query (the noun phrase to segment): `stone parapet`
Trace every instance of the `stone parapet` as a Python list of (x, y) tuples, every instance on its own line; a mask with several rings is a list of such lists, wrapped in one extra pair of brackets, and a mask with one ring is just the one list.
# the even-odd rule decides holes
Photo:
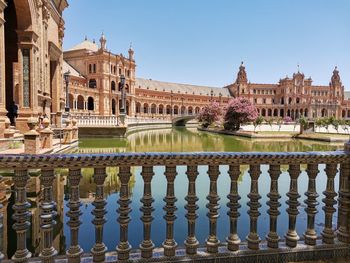
[(50, 126), (50, 122), (48, 118), (44, 118), (43, 122), (42, 123), (44, 127), (40, 132), (41, 142), (41, 148), (44, 149), (51, 149), (53, 146), (53, 131), (52, 131)]
[(37, 123), (37, 119), (32, 117), (28, 119), (27, 124), (29, 128), (29, 131), (24, 134), (24, 150), (25, 154), (39, 154), (40, 152), (40, 134), (35, 130)]
[(63, 139), (62, 144), (71, 144), (73, 141), (73, 132), (71, 124), (71, 120), (69, 119), (68, 119), (66, 121), (66, 126), (63, 130)]

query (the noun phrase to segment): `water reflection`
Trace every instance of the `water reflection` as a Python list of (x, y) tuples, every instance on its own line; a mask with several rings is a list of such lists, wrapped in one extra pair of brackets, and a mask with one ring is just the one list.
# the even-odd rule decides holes
[[(229, 136), (198, 132), (194, 129), (169, 129), (167, 130), (145, 131), (129, 135), (127, 139), (92, 139), (83, 140), (79, 143), (79, 147), (71, 152), (122, 152), (167, 151), (174, 152), (207, 151), (283, 151), (287, 152), (298, 151), (317, 151), (334, 150), (342, 147), (316, 142), (295, 140), (271, 141), (254, 140), (237, 138)], [(54, 184), (54, 197), (57, 204), (58, 215), (56, 219), (57, 223), (54, 229), (54, 247), (63, 255), (70, 242), (70, 234), (69, 229), (66, 225), (68, 219), (65, 215), (68, 209), (66, 205), (69, 199), (69, 186), (66, 179), (68, 170), (64, 169), (55, 169), (56, 178)], [(93, 181), (93, 168), (83, 168), (80, 186), (80, 197), (83, 204), (82, 211), (79, 242), (85, 251), (89, 251), (94, 243), (94, 226), (91, 222), (93, 218), (92, 213), (96, 186)], [(120, 182), (117, 176), (119, 168), (113, 167), (108, 167), (104, 190), (107, 200), (107, 222), (105, 226), (104, 240), (110, 251), (115, 249), (119, 239), (119, 227), (117, 223), (117, 201), (119, 197)], [(3, 244), (5, 253), (11, 257), (15, 251), (16, 235), (12, 227), (12, 219), (14, 198), (12, 176), (12, 171), (3, 172), (4, 179), (0, 185), (0, 200), (4, 206), (4, 229)], [(157, 246), (161, 245), (165, 238), (164, 204), (163, 199), (166, 193), (166, 180), (164, 174), (164, 167), (154, 167), (155, 176), (152, 181), (152, 193), (155, 200), (153, 207), (155, 208), (152, 232), (152, 239)], [(143, 193), (143, 184), (140, 167), (133, 167), (130, 185), (131, 204), (132, 210), (129, 231), (129, 241), (133, 247), (137, 248), (142, 238), (143, 226), (140, 219), (142, 214), (139, 210)], [(33, 171), (28, 188), (30, 207), (32, 215), (30, 228), (27, 237), (28, 248), (36, 256), (41, 249), (39, 211), (39, 206), (42, 195), (40, 187), (40, 175), (37, 171)], [(186, 173), (186, 167), (180, 166), (177, 169), (178, 175), (175, 182), (175, 194), (178, 200), (176, 204), (178, 209), (175, 224), (175, 238), (181, 246), (186, 237), (187, 231), (186, 210), (184, 209), (188, 183)], [(208, 166), (200, 166), (198, 179), (196, 180), (198, 201), (197, 238), (203, 244), (208, 234), (207, 201), (206, 197), (209, 190), (209, 179), (207, 175)], [(218, 236), (220, 240), (224, 241), (229, 232), (229, 219), (225, 212), (229, 211), (226, 206), (230, 183), (227, 166), (221, 166), (218, 182), (218, 193), (220, 197), (220, 216), (218, 220)], [(249, 230), (249, 218), (247, 211), (248, 194), (250, 186), (250, 178), (248, 172), (248, 166), (242, 165), (239, 181), (239, 193), (242, 198), (240, 202), (242, 206), (240, 210), (241, 215), (238, 221), (238, 233), (243, 241)], [(259, 182), (259, 190), (262, 197), (258, 229), (259, 235), (263, 240), (268, 231), (267, 196), (270, 182), (267, 165), (261, 165), (262, 172)], [(280, 209), (281, 214), (278, 219), (278, 233), (282, 238), (287, 230), (288, 217), (285, 203), (289, 185), (288, 166), (281, 166), (282, 173), (279, 182), (282, 205)], [(303, 202), (307, 184), (306, 166), (303, 164), (299, 183), (300, 203), (297, 227), (300, 236), (305, 229), (306, 221), (305, 206)], [(320, 195), (318, 199), (320, 203), (316, 217), (316, 229), (319, 234), (323, 227), (324, 215), (321, 209), (323, 196), (322, 192), (326, 186), (326, 176), (324, 170), (324, 165), (319, 165), (320, 172), (317, 179), (317, 190)], [(338, 185), (338, 175), (335, 183)]]

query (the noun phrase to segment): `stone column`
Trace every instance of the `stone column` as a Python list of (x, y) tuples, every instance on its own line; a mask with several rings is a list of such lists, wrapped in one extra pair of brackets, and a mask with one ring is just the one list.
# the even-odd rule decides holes
[(66, 126), (63, 130), (63, 142), (61, 143), (65, 144), (69, 144), (72, 143), (72, 131), (71, 120), (67, 119), (66, 122)]
[(56, 114), (56, 118), (55, 122), (56, 124), (56, 128), (61, 128), (62, 126), (62, 112), (60, 111), (59, 110)]
[(36, 131), (37, 119), (34, 117), (32, 117), (28, 119), (27, 124), (29, 128), (29, 131), (24, 134), (24, 150), (25, 154), (38, 154), (40, 151), (40, 134)]
[(42, 123), (44, 127), (40, 132), (42, 142), (41, 145), (43, 149), (52, 149), (53, 147), (53, 132), (50, 127), (50, 122), (48, 118), (44, 118)]
[(5, 126), (6, 112), (7, 114), (6, 105), (6, 98), (5, 77), (5, 45), (4, 26), (5, 21), (4, 18), (4, 14), (3, 12), (6, 7), (6, 2), (5, 4), (4, 0), (0, 0), (0, 138), (2, 138), (4, 134)]

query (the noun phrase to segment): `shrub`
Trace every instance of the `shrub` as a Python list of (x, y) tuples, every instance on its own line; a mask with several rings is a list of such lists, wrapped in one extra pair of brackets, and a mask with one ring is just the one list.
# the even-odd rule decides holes
[(258, 116), (258, 113), (256, 107), (248, 100), (244, 98), (233, 98), (235, 99), (231, 99), (228, 103), (226, 112), (224, 118), (224, 128), (227, 130), (239, 130), (241, 124), (243, 124), (254, 121)]
[(283, 122), (286, 123), (288, 123), (292, 122), (292, 118), (288, 116), (286, 116), (283, 118)]
[(220, 120), (220, 119), (222, 115), (222, 110), (219, 104), (215, 102), (205, 106), (199, 113), (198, 117), (197, 117), (199, 122), (201, 122), (202, 126), (202, 127), (206, 128), (207, 127), (213, 123)]

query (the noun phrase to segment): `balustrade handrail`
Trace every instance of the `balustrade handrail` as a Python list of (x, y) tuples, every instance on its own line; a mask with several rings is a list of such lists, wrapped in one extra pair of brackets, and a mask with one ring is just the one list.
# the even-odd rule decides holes
[(294, 152), (290, 153), (284, 152), (205, 152), (179, 153), (162, 152), (136, 153), (119, 153), (97, 154), (38, 154), (34, 155), (22, 154), (0, 154), (0, 168), (21, 168), (25, 169), (34, 168), (62, 167), (79, 166), (83, 165), (93, 167), (100, 165), (103, 166), (134, 166), (151, 165), (155, 166), (159, 165), (163, 166), (168, 165), (212, 165), (239, 164), (243, 165), (258, 164), (281, 164), (328, 163), (340, 163), (350, 160), (350, 151), (336, 150), (338, 151), (314, 152)]
[[(93, 204), (94, 208), (92, 212), (94, 218), (92, 222), (95, 226), (95, 243), (91, 250), (92, 262), (105, 262), (107, 248), (103, 242), (103, 229), (106, 222), (106, 202), (104, 194), (104, 184), (107, 174), (107, 167), (119, 167), (118, 175), (120, 182), (120, 189), (118, 201), (118, 225), (120, 229), (119, 242), (115, 250), (116, 256), (115, 260), (130, 260), (131, 247), (128, 235), (132, 198), (129, 191), (129, 183), (132, 175), (130, 167), (142, 167), (141, 175), (144, 186), (140, 209), (142, 213), (141, 222), (143, 226), (143, 239), (139, 247), (141, 253), (135, 260), (141, 259), (152, 260), (155, 246), (152, 240), (152, 222), (153, 202), (151, 182), (154, 175), (154, 166), (165, 166), (166, 188), (164, 215), (166, 229), (161, 257), (166, 261), (179, 261), (185, 257), (176, 253), (178, 240), (174, 237), (174, 224), (176, 220), (176, 201), (174, 180), (177, 175), (176, 167), (187, 166), (188, 189), (186, 199), (187, 237), (184, 241), (185, 253), (192, 261), (203, 260), (203, 253), (198, 253), (199, 243), (196, 237), (197, 202), (196, 181), (199, 174), (198, 166), (208, 166), (208, 176), (210, 180), (208, 187), (207, 203), (209, 228), (205, 244), (208, 261), (215, 262), (220, 257), (234, 257), (239, 258), (256, 256), (254, 263), (264, 257), (266, 261), (274, 261), (283, 262), (294, 261), (298, 252), (298, 260), (334, 258), (338, 250), (341, 255), (350, 256), (350, 151), (338, 151), (322, 152), (295, 152), (291, 153), (279, 152), (222, 152), (166, 153), (162, 152), (150, 153), (82, 154), (24, 155), (0, 155), (0, 169), (13, 169), (15, 199), (13, 219), (17, 238), (16, 252), (12, 259), (16, 262), (27, 262), (31, 255), (26, 245), (26, 233), (30, 224), (30, 215), (26, 189), (29, 178), (28, 169), (41, 169), (42, 199), (40, 205), (41, 252), (39, 256), (43, 262), (53, 262), (57, 254), (53, 244), (53, 230), (56, 206), (53, 196), (53, 181), (55, 177), (54, 168), (68, 168), (67, 183), (69, 190), (68, 210), (66, 214), (69, 219), (66, 224), (70, 230), (71, 239), (66, 254), (69, 263), (80, 263), (84, 252), (79, 243), (79, 229), (82, 212), (80, 208), (79, 186), (82, 175), (82, 168), (94, 167), (93, 179), (96, 186), (96, 193)], [(246, 238), (248, 253), (229, 253), (241, 250), (241, 240), (237, 230), (237, 222), (241, 219), (239, 210), (241, 206), (238, 183), (241, 165), (249, 165), (249, 173), (251, 182), (248, 197), (249, 232)], [(230, 220), (229, 229), (225, 243), (219, 242), (217, 234), (217, 220), (221, 211), (219, 203), (220, 199), (217, 182), (222, 164), (228, 166), (228, 173), (230, 180), (230, 189), (228, 193), (226, 213)], [(270, 189), (267, 200), (269, 224), (269, 230), (266, 236), (266, 246), (260, 246), (261, 240), (258, 233), (258, 222), (260, 211), (259, 177), (262, 171), (261, 165), (269, 165)], [(281, 165), (287, 165), (290, 178), (289, 190), (287, 196), (288, 229), (283, 239), (278, 235), (277, 226), (281, 196), (279, 192), (278, 181), (282, 172)], [(328, 184), (323, 192), (324, 225), (321, 234), (321, 247), (315, 227), (315, 215), (319, 212), (316, 187), (319, 164), (324, 164)], [(296, 229), (297, 219), (301, 205), (298, 200), (301, 196), (298, 191), (298, 178), (301, 173), (301, 167), (305, 163), (308, 183), (304, 201), (307, 218), (302, 239)], [(280, 259), (278, 253), (294, 253), (295, 257)], [(333, 214), (338, 211), (337, 228), (333, 227)], [(339, 170), (339, 189), (335, 188), (335, 178)], [(260, 249), (266, 250), (271, 249), (268, 253), (257, 254)], [(296, 247), (301, 243), (307, 246)], [(334, 206), (338, 202), (338, 210)]]

